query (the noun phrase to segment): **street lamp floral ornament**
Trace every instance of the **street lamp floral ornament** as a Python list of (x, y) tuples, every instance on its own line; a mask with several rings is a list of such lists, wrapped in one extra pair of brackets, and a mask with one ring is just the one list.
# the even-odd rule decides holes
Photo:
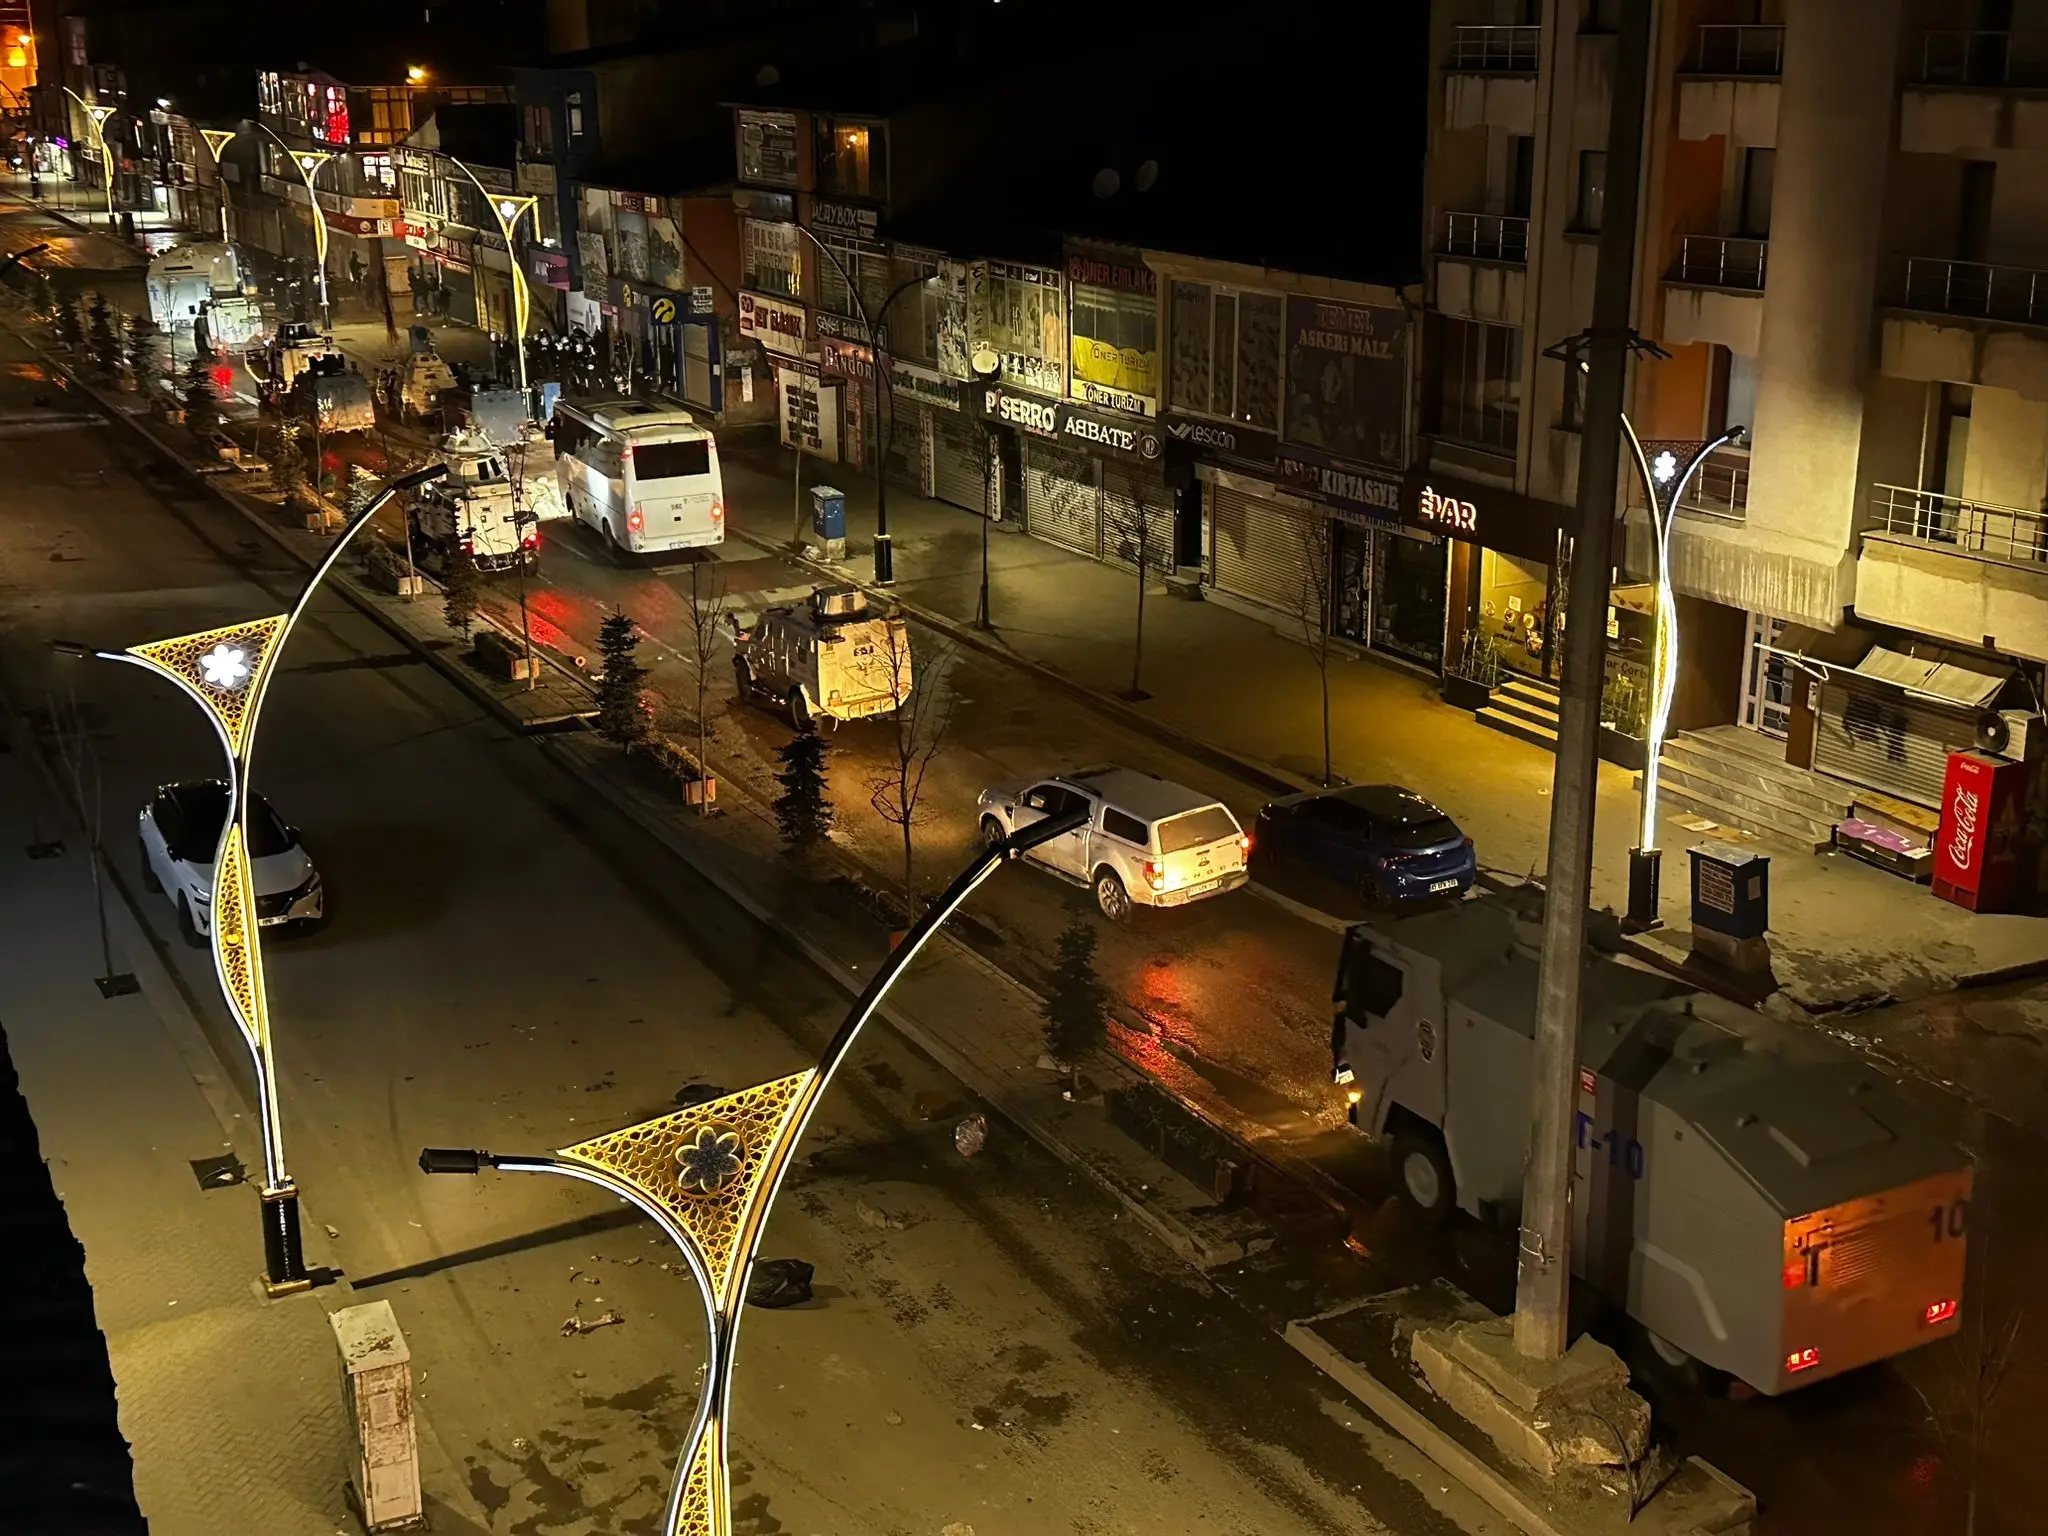
[(215, 853), (208, 931), (217, 981), (254, 1067), (264, 1167), (261, 1197), (267, 1290), (274, 1296), (305, 1289), (313, 1283), (303, 1259), (296, 1189), (285, 1164), (273, 1047), (249, 845), (250, 771), (256, 723), (281, 650), (318, 586), (350, 541), (394, 496), (447, 473), (438, 463), (388, 483), (341, 533), (312, 574), (292, 609), (286, 613), (109, 652), (74, 642), (58, 642), (57, 650), (138, 666), (172, 683), (201, 709), (219, 739), (227, 761), (229, 797)]
[(673, 1480), (659, 1536), (732, 1536), (727, 1439), (736, 1345), (748, 1279), (777, 1193), (808, 1123), (837, 1068), (894, 983), (941, 925), (1003, 863), (1080, 825), (1086, 812), (1069, 812), (1037, 822), (979, 853), (875, 973), (814, 1067), (589, 1140), (548, 1155), (509, 1156), (469, 1149), (423, 1148), (422, 1172), (475, 1174), (483, 1168), (560, 1174), (598, 1186), (635, 1205), (657, 1222), (679, 1249), (704, 1301), (708, 1343), (703, 1389)]

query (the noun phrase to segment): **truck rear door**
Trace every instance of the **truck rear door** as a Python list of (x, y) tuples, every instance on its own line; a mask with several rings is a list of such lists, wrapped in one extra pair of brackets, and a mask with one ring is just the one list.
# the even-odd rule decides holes
[(1243, 869), (1247, 850), (1245, 836), (1228, 809), (1218, 803), (1160, 821), (1156, 830), (1163, 880), (1155, 883), (1155, 890), (1198, 893), (1217, 887), (1227, 877)]

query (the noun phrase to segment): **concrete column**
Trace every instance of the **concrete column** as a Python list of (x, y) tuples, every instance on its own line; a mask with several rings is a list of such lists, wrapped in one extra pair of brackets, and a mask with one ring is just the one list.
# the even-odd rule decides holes
[(1963, 494), (1970, 499), (1992, 505), (2031, 510), (2041, 508), (2048, 485), (2048, 403), (2029, 400), (2011, 391), (1980, 385), (1972, 391), (1970, 432), (1964, 464)]
[(1789, 0), (1767, 277), (1759, 353), (1759, 377), (1748, 514), (1751, 527), (1786, 557), (1772, 570), (1770, 585), (1789, 584), (1773, 608), (1814, 613), (1846, 604), (1858, 501), (1858, 460), (1866, 382), (1874, 363), (1881, 224), (1898, 89), (1896, 64), (1902, 0)]

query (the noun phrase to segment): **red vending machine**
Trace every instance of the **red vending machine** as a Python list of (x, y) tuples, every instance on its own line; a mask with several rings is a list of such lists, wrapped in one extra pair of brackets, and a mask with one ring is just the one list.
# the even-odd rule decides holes
[(1970, 750), (1949, 755), (1934, 851), (1933, 894), (1975, 912), (2001, 911), (2018, 894), (2024, 829), (2027, 765)]

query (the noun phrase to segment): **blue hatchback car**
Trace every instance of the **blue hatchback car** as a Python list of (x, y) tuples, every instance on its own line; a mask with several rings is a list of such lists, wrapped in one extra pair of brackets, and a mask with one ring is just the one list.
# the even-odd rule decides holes
[(1409, 790), (1386, 784), (1305, 792), (1273, 801), (1260, 810), (1253, 835), (1253, 856), (1266, 871), (1293, 870), (1327, 879), (1377, 908), (1436, 898), (1457, 899), (1477, 877), (1473, 842), (1438, 806)]

